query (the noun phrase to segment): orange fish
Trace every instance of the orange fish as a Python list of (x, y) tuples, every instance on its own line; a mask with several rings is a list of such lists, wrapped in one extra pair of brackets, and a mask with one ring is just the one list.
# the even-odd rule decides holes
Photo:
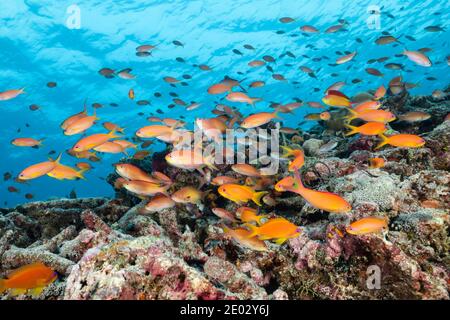
[(45, 175), (52, 171), (59, 164), (62, 154), (60, 154), (56, 160), (52, 160), (36, 164), (29, 167), (24, 170), (19, 174), (18, 178), (21, 180), (29, 180), (37, 178)]
[(231, 167), (233, 171), (242, 175), (248, 176), (251, 177), (259, 177), (261, 176), (261, 172), (256, 168), (251, 165), (247, 164), (234, 164), (236, 165), (232, 165)]
[(379, 100), (385, 96), (386, 92), (386, 89), (382, 84), (375, 92), (374, 96), (375, 100)]
[(111, 122), (104, 122), (103, 125), (104, 128), (109, 131), (114, 131), (122, 133), (124, 133), (124, 128), (122, 128), (115, 124)]
[(215, 215), (222, 219), (227, 220), (231, 222), (235, 222), (237, 221), (233, 214), (227, 210), (226, 210), (222, 208), (213, 208), (212, 211)]
[(388, 229), (388, 218), (371, 217), (367, 217), (356, 221), (352, 223), (346, 227), (346, 232), (353, 235), (361, 235), (371, 233), (378, 233), (383, 230)]
[(396, 119), (395, 115), (388, 111), (384, 110), (367, 110), (360, 112), (356, 112), (355, 110), (349, 109), (347, 110), (349, 110), (351, 114), (345, 118), (348, 122), (352, 120), (357, 118), (368, 122), (377, 122), (386, 123), (394, 121)]
[(75, 169), (71, 167), (59, 164), (57, 164), (54, 169), (47, 173), (48, 176), (54, 178), (58, 180), (65, 180), (86, 179), (84, 178), (83, 173), (87, 171), (86, 169), (82, 169), (78, 171)]
[(275, 186), (275, 190), (281, 192), (285, 191), (289, 191), (294, 192), (300, 195), (312, 206), (318, 209), (323, 210), (328, 212), (343, 213), (349, 212), (352, 208), (350, 204), (343, 198), (336, 194), (324, 191), (318, 191), (306, 188), (302, 183), (300, 175), (297, 170), (295, 173), (295, 178), (287, 177), (278, 182)]
[(170, 127), (171, 126), (159, 125), (149, 125), (151, 126), (146, 126), (142, 128), (141, 128), (136, 132), (136, 136), (140, 137), (141, 138), (149, 138), (167, 135), (168, 134), (172, 134), (174, 131), (174, 126)]
[(175, 150), (169, 153), (165, 156), (165, 160), (171, 165), (178, 168), (192, 170), (196, 169), (200, 169), (205, 166), (206, 166), (214, 170), (218, 170), (214, 165), (214, 159), (212, 155), (210, 156), (204, 157), (202, 153), (196, 150), (181, 150)]
[(7, 290), (11, 290), (11, 295), (18, 295), (27, 293), (28, 289), (33, 296), (39, 296), (46, 287), (57, 279), (57, 273), (45, 265), (39, 262), (23, 266), (15, 270), (8, 274), (7, 279), (0, 279), (0, 294)]
[(62, 122), (60, 126), (61, 128), (61, 129), (65, 130), (74, 123), (81, 119), (85, 117), (87, 117), (87, 107), (85, 103), (84, 110), (81, 112), (71, 116)]
[(325, 96), (322, 100), (324, 103), (330, 106), (339, 107), (349, 107), (351, 106), (351, 102), (349, 98), (345, 95), (339, 91), (333, 90), (329, 90)]
[(303, 166), (305, 162), (304, 154), (303, 150), (297, 149), (292, 149), (288, 147), (282, 146), (280, 147), (286, 152), (281, 156), (284, 157), (291, 156), (291, 155), (295, 156), (294, 160), (289, 163), (288, 170), (292, 172), (298, 170), (303, 167)]
[(369, 158), (369, 168), (372, 169), (381, 168), (385, 166), (385, 160), (382, 158)]
[(207, 91), (210, 94), (221, 94), (227, 92), (231, 92), (231, 85), (223, 83), (217, 83), (219, 84), (215, 84), (209, 87)]
[(134, 180), (132, 181), (121, 181), (121, 186), (127, 190), (141, 197), (152, 196), (158, 194), (158, 193), (167, 194), (167, 192), (168, 186), (164, 185), (164, 186), (159, 185), (161, 184), (150, 183), (152, 182)]
[(349, 54), (341, 57), (336, 60), (336, 64), (343, 64), (350, 61), (356, 56), (357, 52), (356, 51), (354, 52)]
[(157, 212), (174, 207), (176, 203), (169, 197), (165, 195), (161, 194), (158, 194), (151, 199), (140, 211), (140, 213)]
[(425, 145), (425, 140), (421, 137), (416, 135), (410, 134), (397, 134), (387, 137), (381, 134), (382, 142), (374, 149), (376, 150), (382, 147), (387, 144), (397, 147), (410, 148), (419, 148)]
[(80, 152), (90, 150), (103, 144), (109, 140), (112, 139), (120, 137), (116, 135), (114, 131), (112, 131), (107, 134), (94, 134), (81, 139), (76, 143), (72, 149), (76, 152)]
[(430, 60), (426, 55), (419, 51), (412, 51), (404, 50), (403, 53), (404, 56), (405, 54), (408, 58), (410, 60), (421, 66), (426, 67), (430, 67), (432, 66), (432, 62)]
[(272, 113), (268, 112), (263, 112), (251, 115), (243, 119), (241, 123), (241, 127), (246, 129), (255, 128), (263, 125), (269, 123), (272, 119), (279, 118), (276, 111)]
[(387, 129), (385, 124), (381, 122), (369, 122), (365, 124), (358, 127), (353, 126), (348, 124), (345, 124), (345, 126), (352, 130), (344, 135), (349, 136), (355, 134), (360, 134), (368, 136), (372, 136), (379, 135), (385, 132)]
[(10, 143), (16, 146), (23, 147), (35, 147), (42, 146), (42, 141), (45, 139), (38, 140), (31, 138), (17, 138), (13, 140)]
[(93, 150), (98, 152), (114, 154), (123, 153), (128, 156), (128, 155), (125, 148), (120, 144), (115, 143), (114, 141), (108, 141), (94, 148), (93, 149)]
[(87, 171), (92, 169), (92, 167), (89, 163), (85, 162), (80, 162), (76, 164), (76, 167), (83, 170)]
[(126, 163), (116, 163), (118, 164), (114, 164), (116, 171), (120, 176), (129, 180), (147, 181), (148, 182), (158, 184), (159, 182), (158, 180), (152, 177), (144, 171), (138, 167), (134, 165)]
[(266, 245), (264, 241), (260, 240), (256, 237), (249, 237), (251, 233), (251, 232), (243, 228), (231, 229), (227, 227), (224, 226), (223, 229), (224, 233), (232, 238), (237, 242), (247, 248), (258, 251), (266, 251), (268, 250)]
[(16, 90), (16, 89), (4, 91), (5, 92), (0, 92), (0, 101), (5, 101), (13, 99), (20, 95), (25, 93), (24, 88)]
[(281, 217), (277, 218), (271, 219), (259, 227), (251, 224), (245, 224), (251, 231), (249, 237), (257, 236), (258, 240), (275, 240), (275, 244), (281, 245), (288, 239), (298, 237), (300, 234), (300, 230), (297, 226), (286, 219)]
[(77, 120), (72, 123), (64, 130), (64, 134), (69, 136), (74, 135), (85, 132), (87, 130), (93, 126), (96, 120), (99, 120), (98, 116), (97, 118), (95, 111), (93, 116), (88, 116), (86, 115)]
[(309, 25), (306, 25), (299, 28), (304, 32), (309, 33), (317, 33), (320, 31), (314, 27)]
[(113, 142), (122, 146), (124, 150), (125, 149), (131, 148), (135, 149), (138, 149), (138, 146), (135, 144), (129, 141), (125, 140), (114, 140)]
[(353, 111), (354, 110), (357, 112), (361, 112), (367, 110), (376, 110), (380, 108), (381, 107), (381, 103), (377, 101), (367, 101), (362, 103), (361, 103), (354, 107)]
[(237, 215), (241, 221), (249, 223), (251, 222), (255, 222), (259, 225), (263, 224), (262, 223), (262, 220), (267, 218), (267, 216), (263, 215), (257, 215), (257, 210), (249, 207), (241, 207), (236, 211)]
[(236, 184), (222, 184), (218, 189), (219, 194), (228, 199), (238, 204), (244, 204), (251, 200), (261, 207), (261, 199), (264, 195), (268, 193), (267, 191), (257, 192), (252, 188), (248, 186), (244, 186)]
[(218, 176), (214, 178), (213, 178), (211, 182), (214, 185), (221, 186), (219, 185), (228, 184), (235, 184), (239, 183), (239, 179), (231, 177), (225, 176)]
[(225, 98), (229, 101), (233, 102), (237, 102), (246, 103), (252, 105), (253, 107), (255, 103), (262, 100), (261, 98), (252, 98), (246, 95), (245, 93), (241, 92), (230, 92)]
[(189, 186), (187, 186), (173, 193), (171, 197), (174, 202), (178, 203), (182, 203), (199, 204), (202, 199), (204, 195), (204, 193), (193, 187)]
[(259, 60), (254, 60), (252, 61), (251, 61), (247, 64), (251, 67), (258, 67), (263, 66), (267, 63), (265, 61)]

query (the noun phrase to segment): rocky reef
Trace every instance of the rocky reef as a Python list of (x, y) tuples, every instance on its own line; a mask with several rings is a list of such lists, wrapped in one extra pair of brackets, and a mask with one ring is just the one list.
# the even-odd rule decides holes
[[(300, 236), (289, 240), (282, 246), (267, 242), (268, 250), (261, 252), (242, 247), (223, 232), (221, 220), (211, 212), (211, 208), (218, 206), (233, 212), (237, 209), (236, 204), (219, 197), (211, 185), (203, 184), (202, 190), (212, 190), (203, 201), (203, 206), (183, 205), (153, 213), (141, 214), (141, 200), (123, 190), (117, 190), (116, 198), (62, 199), (57, 201), (28, 203), (12, 209), (0, 209), (0, 276), (4, 277), (12, 270), (28, 263), (40, 261), (57, 271), (59, 278), (42, 292), (38, 299), (336, 299), (449, 299), (450, 277), (450, 238), (449, 234), (450, 182), (450, 121), (443, 121), (450, 108), (449, 99), (407, 96), (390, 98), (383, 102), (393, 111), (401, 113), (422, 108), (433, 115), (426, 123), (407, 127), (410, 132), (422, 135), (426, 141), (425, 147), (417, 149), (403, 149), (388, 147), (374, 152), (375, 139), (359, 136), (348, 138), (335, 126), (319, 125), (303, 135), (303, 145), (307, 158), (301, 174), (308, 187), (340, 193), (354, 208), (349, 214), (324, 213), (310, 206), (299, 196), (293, 193), (276, 193), (270, 185), (268, 190), (274, 202), (262, 206), (260, 210), (269, 216), (281, 216), (303, 228)], [(161, 170), (175, 182), (173, 188), (201, 184), (201, 175), (165, 166), (163, 154), (154, 154), (152, 158), (125, 161), (133, 163), (147, 171)], [(389, 218), (389, 231), (382, 234), (351, 235), (341, 231), (353, 220), (372, 215)], [(370, 157), (382, 157), (386, 163), (381, 169), (370, 169), (367, 162)], [(380, 285), (374, 287), (369, 284), (373, 268), (380, 271)], [(28, 295), (12, 296), (6, 291), (1, 299), (29, 299)], [(273, 181), (288, 175), (285, 164)], [(328, 142), (338, 142), (335, 148), (321, 148)], [(392, 126), (392, 130), (405, 131), (401, 124)], [(108, 180), (112, 185), (118, 176), (112, 173)]]

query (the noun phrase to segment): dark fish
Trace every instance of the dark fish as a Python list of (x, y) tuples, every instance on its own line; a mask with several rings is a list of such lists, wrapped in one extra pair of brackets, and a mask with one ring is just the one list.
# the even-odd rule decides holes
[(344, 54), (340, 51), (339, 51), (334, 52), (338, 55), (342, 55)]
[(263, 60), (267, 62), (271, 63), (275, 62), (275, 60), (272, 56), (268, 55), (264, 55), (266, 56), (263, 56)]
[(177, 40), (174, 40), (172, 43), (177, 46), (185, 47), (184, 46), (184, 44)]
[[(157, 109), (156, 112), (159, 114), (163, 114), (164, 113), (161, 109)], [(169, 107), (170, 109), (170, 106)]]
[(354, 84), (362, 82), (362, 80), (357, 78), (355, 80), (354, 78), (351, 82)]
[(372, 64), (376, 62), (378, 60), (374, 59), (370, 59), (366, 62), (369, 64)]
[[(189, 84), (188, 83), (183, 81), (184, 82), (180, 82), (180, 85), (183, 86), (188, 86)], [(174, 85), (174, 87), (175, 87), (175, 86)]]
[(160, 96), (161, 98), (162, 94), (158, 92), (156, 92), (155, 91), (154, 96), (159, 98)]
[(286, 81), (285, 77), (283, 75), (279, 74), (272, 74), (272, 76), (275, 80), (282, 81)]
[(366, 68), (365, 70), (368, 74), (376, 76), (380, 76), (380, 77), (384, 76), (380, 71), (374, 68)]
[(183, 58), (179, 57), (178, 58), (177, 56), (176, 61), (181, 63), (185, 63), (185, 60)]
[(203, 64), (198, 66), (200, 70), (207, 71), (213, 70), (208, 66)]
[(76, 189), (72, 189), (72, 190), (69, 194), (69, 199), (77, 199), (77, 194), (75, 190)]
[(389, 58), (390, 57), (380, 57), (382, 58), (378, 58), (377, 61), (380, 63), (387, 61)]
[(234, 53), (238, 55), (243, 55), (243, 53), (237, 49), (234, 49), (232, 50), (233, 52)]
[(110, 79), (115, 77), (114, 76), (115, 71), (109, 68), (103, 68), (99, 70), (98, 73), (106, 78)]
[(52, 155), (56, 154), (56, 151), (54, 150), (50, 150), (52, 151), (49, 151), (48, 155)]
[(138, 102), (137, 100), (137, 105), (143, 106), (146, 105), (150, 105), (150, 102), (147, 100), (139, 100)]
[(11, 193), (18, 193), (21, 191), (13, 186), (11, 186), (6, 189)]
[(178, 97), (178, 94), (174, 92), (169, 92), (169, 95), (172, 97)]
[(51, 88), (55, 88), (57, 85), (57, 83), (55, 82), (48, 82), (47, 85), (47, 87)]
[(438, 32), (445, 31), (442, 27), (438, 26), (427, 26), (429, 27), (425, 27), (424, 30), (428, 32)]
[(255, 49), (252, 45), (248, 44), (245, 44), (243, 47), (246, 49), (251, 50), (255, 50)]
[(409, 35), (407, 35), (404, 37), (411, 41), (415, 41), (417, 40), (413, 37)]
[(272, 67), (270, 66), (266, 66), (266, 69), (271, 72), (273, 73), (274, 71)]
[(430, 81), (434, 81), (438, 79), (434, 77), (427, 77), (426, 79)]
[(356, 40), (358, 43), (362, 43), (363, 42), (362, 39), (358, 38), (356, 38)]
[(183, 77), (182, 78), (186, 79), (187, 80), (192, 79), (192, 76), (188, 75), (189, 74), (185, 74), (181, 76)]
[(40, 109), (40, 107), (38, 105), (34, 104), (33, 104), (29, 106), (29, 108), (31, 111), (35, 111)]
[(30, 200), (34, 198), (33, 194), (29, 193), (27, 193), (26, 195), (25, 193), (25, 198), (29, 200)]
[(118, 107), (118, 104), (116, 103), (110, 103), (109, 105), (112, 107)]
[(143, 51), (141, 52), (136, 52), (136, 56), (141, 57), (147, 57), (152, 55), (151, 52)]
[(425, 48), (427, 47), (418, 49), (419, 52), (426, 53), (432, 51), (432, 49), (430, 48)]
[(384, 45), (396, 42), (398, 42), (398, 39), (392, 36), (388, 35), (389, 36), (382, 36), (375, 40), (375, 43), (379, 45)]
[(12, 178), (12, 174), (8, 172), (5, 172), (3, 176), (3, 180), (6, 181), (10, 180)]
[(402, 64), (394, 63), (387, 63), (389, 64), (385, 64), (384, 67), (391, 70), (399, 70), (403, 69), (404, 66)]
[(285, 31), (281, 30), (279, 30), (275, 32), (277, 33), (275, 34), (285, 34)]
[(139, 116), (144, 116), (144, 113), (143, 112), (139, 112), (138, 115)]
[(290, 17), (283, 17), (278, 20), (282, 23), (290, 23), (295, 21), (296, 20)]

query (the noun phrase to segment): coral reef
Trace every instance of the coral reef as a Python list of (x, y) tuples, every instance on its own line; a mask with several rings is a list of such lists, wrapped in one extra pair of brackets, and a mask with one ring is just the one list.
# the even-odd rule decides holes
[[(221, 228), (223, 222), (210, 211), (218, 206), (235, 213), (237, 206), (211, 192), (204, 198), (202, 205), (182, 204), (152, 213), (143, 213), (141, 200), (123, 189), (117, 190), (116, 199), (93, 198), (89, 199), (63, 199), (55, 201), (30, 203), (11, 209), (2, 209), (0, 213), (0, 274), (3, 278), (10, 271), (27, 263), (41, 261), (58, 272), (59, 279), (45, 289), (38, 299), (351, 299), (449, 299), (450, 265), (449, 209), (450, 205), (450, 121), (442, 122), (450, 107), (447, 99), (403, 96), (388, 98), (384, 103), (400, 114), (411, 110), (424, 109), (433, 117), (417, 126), (408, 126), (410, 132), (423, 134), (427, 142), (424, 148), (409, 150), (388, 147), (374, 152), (375, 139), (364, 137), (343, 138), (338, 125), (317, 126), (304, 135), (303, 145), (307, 158), (301, 173), (306, 184), (316, 189), (339, 193), (352, 204), (353, 210), (347, 214), (321, 212), (307, 204), (301, 197), (293, 193), (276, 193), (270, 185), (268, 191), (275, 200), (272, 205), (263, 204), (261, 211), (270, 216), (281, 216), (302, 227), (300, 235), (281, 246), (269, 242), (267, 251), (256, 251), (243, 247), (226, 235)], [(175, 190), (187, 185), (202, 185), (201, 174), (174, 169), (164, 164), (164, 152), (143, 160), (125, 160), (149, 172), (156, 170), (164, 172), (175, 182)], [(351, 235), (344, 231), (349, 222), (371, 215), (389, 218), (389, 230), (382, 234)], [(370, 270), (375, 266), (380, 272), (380, 287), (369, 286)], [(381, 169), (369, 169), (367, 160), (372, 157), (382, 157), (386, 163)], [(324, 153), (319, 150), (328, 141), (337, 141), (339, 146)], [(28, 299), (28, 295), (12, 296), (6, 291), (2, 299)], [(114, 173), (107, 178), (113, 186), (118, 175)], [(285, 164), (277, 178), (288, 175)], [(401, 123), (391, 127), (395, 130), (405, 130)], [(204, 183), (202, 191), (215, 189)]]

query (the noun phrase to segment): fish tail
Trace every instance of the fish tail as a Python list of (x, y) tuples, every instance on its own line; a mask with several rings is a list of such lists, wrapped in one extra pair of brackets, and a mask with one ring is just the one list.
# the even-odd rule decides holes
[(358, 133), (357, 131), (357, 127), (353, 126), (349, 124), (344, 124), (347, 128), (351, 129), (351, 131), (346, 133), (345, 132), (345, 136), (348, 136)]
[(260, 192), (256, 192), (254, 193), (252, 198), (253, 202), (254, 202), (259, 206), (263, 205), (261, 203), (261, 201), (262, 197), (268, 193), (267, 191), (262, 191)]
[(108, 136), (112, 139), (121, 137), (117, 135), (116, 134), (116, 130), (114, 129), (108, 133)]
[(254, 107), (255, 107), (255, 103), (263, 100), (260, 98), (251, 98), (250, 100), (250, 104)]
[(252, 238), (258, 235), (259, 233), (259, 227), (256, 226), (248, 223), (244, 225), (249, 228), (251, 233), (246, 237), (248, 238)]
[(27, 93), (25, 91), (25, 87), (21, 88), (19, 91), (22, 93)]
[(385, 145), (388, 144), (389, 140), (384, 134), (380, 134), (379, 136), (382, 140), (380, 144), (377, 145), (374, 149), (374, 150), (378, 150), (379, 149)]
[(281, 157), (285, 158), (291, 155), (292, 155), (292, 153), (293, 149), (289, 147), (283, 146), (280, 147), (282, 148), (284, 152), (281, 156)]
[(84, 177), (84, 173), (88, 171), (90, 169), (84, 168), (77, 172), (77, 177), (84, 180), (88, 180)]
[(45, 139), (46, 138), (41, 138), (43, 139), (38, 140), (38, 145), (40, 146), (44, 145), (42, 143)]
[(295, 180), (294, 187), (295, 189), (299, 190), (304, 189), (304, 186), (302, 182), (299, 170), (296, 170), (294, 173)]
[(54, 159), (55, 164), (60, 164), (60, 162), (62, 155), (62, 151), (56, 159), (55, 161)]

